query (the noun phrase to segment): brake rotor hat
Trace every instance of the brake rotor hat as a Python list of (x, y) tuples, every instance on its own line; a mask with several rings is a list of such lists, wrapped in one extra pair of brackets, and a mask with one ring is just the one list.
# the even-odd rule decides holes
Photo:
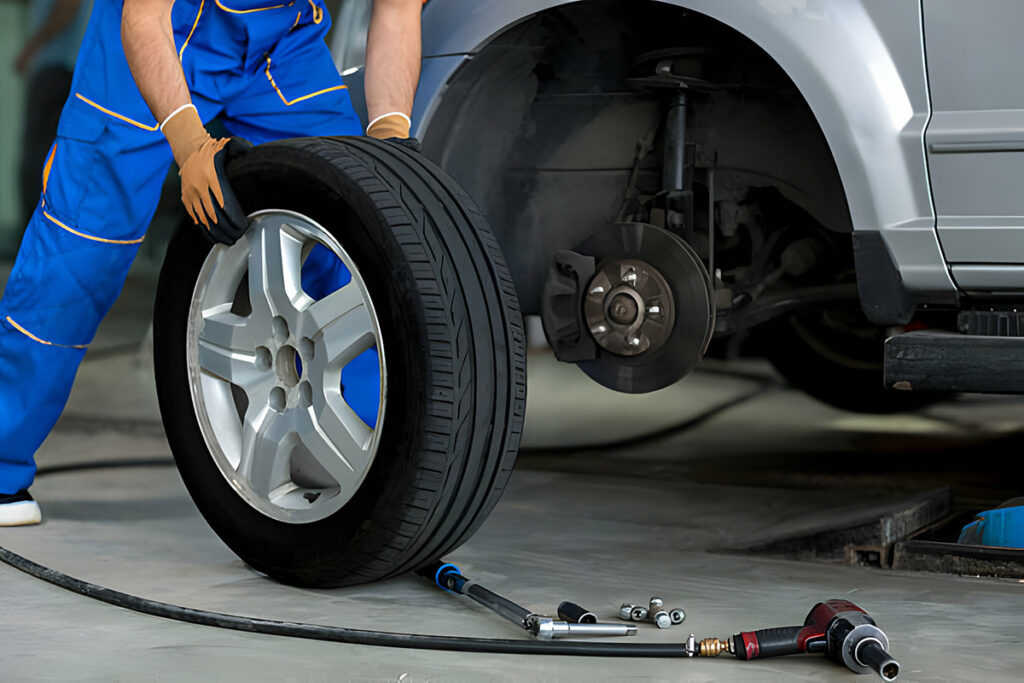
[(673, 295), (669, 285), (659, 271), (646, 262), (635, 259), (607, 259), (602, 261), (590, 283), (584, 301), (584, 313), (591, 334), (600, 346), (611, 353), (623, 356), (635, 356), (661, 347), (671, 334), (675, 321), (675, 308)]
[[(682, 238), (666, 230), (644, 223), (618, 223), (606, 225), (575, 250), (597, 259), (597, 269), (584, 294), (584, 316), (591, 335), (600, 347), (597, 359), (580, 361), (579, 367), (595, 381), (609, 388), (626, 393), (645, 393), (668, 386), (689, 373), (702, 358), (713, 333), (715, 312), (709, 274), (698, 255)], [(632, 318), (632, 306), (624, 296), (637, 305), (637, 315)]]

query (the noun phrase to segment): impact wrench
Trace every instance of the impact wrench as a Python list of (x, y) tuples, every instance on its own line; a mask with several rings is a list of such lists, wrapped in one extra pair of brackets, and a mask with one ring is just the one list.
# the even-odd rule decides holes
[(886, 681), (894, 681), (899, 674), (900, 666), (887, 651), (889, 646), (888, 638), (866, 611), (849, 601), (840, 599), (833, 599), (815, 605), (806, 618), (803, 626), (781, 627), (740, 633), (725, 641), (706, 639), (699, 646), (701, 656), (714, 656), (728, 652), (740, 659), (749, 659), (805, 653), (823, 653), (830, 659), (843, 664), (856, 673), (867, 673), (874, 670)]
[[(594, 622), (574, 623), (567, 621), (556, 621), (551, 618), (534, 613), (463, 576), (455, 565), (438, 562), (416, 571), (418, 575), (437, 584), (442, 589), (466, 596), (522, 628), (535, 637), (542, 640), (572, 636), (617, 636), (636, 635), (637, 627), (633, 625)], [(566, 602), (559, 607), (564, 609)]]
[[(885, 681), (894, 681), (899, 674), (900, 666), (888, 652), (889, 642), (887, 636), (864, 610), (847, 600), (834, 599), (815, 604), (802, 626), (772, 628), (740, 633), (727, 639), (709, 638), (699, 641), (691, 633), (684, 645), (640, 644), (630, 647), (627, 655), (620, 646), (609, 643), (595, 644), (587, 654), (599, 654), (598, 648), (610, 656), (716, 657), (730, 654), (745, 660), (804, 653), (820, 653), (860, 674), (876, 671)], [(416, 573), (445, 590), (466, 596), (520, 626), (536, 637), (543, 639), (581, 634), (594, 635), (623, 635), (622, 631), (605, 631), (611, 624), (568, 624), (537, 615), (466, 578), (455, 565), (439, 561), (423, 568)], [(629, 635), (637, 632), (635, 625)]]

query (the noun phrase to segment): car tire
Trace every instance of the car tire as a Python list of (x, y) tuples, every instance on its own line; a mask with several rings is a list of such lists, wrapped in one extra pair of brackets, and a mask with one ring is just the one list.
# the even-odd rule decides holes
[[(306, 138), (259, 146), (232, 163), (227, 173), (246, 212), (281, 212), (281, 231), (302, 220), (329, 233), (318, 244), (340, 244), (371, 303), (382, 350), (380, 419), (371, 427), (376, 450), (362, 480), (339, 509), (320, 518), (290, 518), (306, 513), (242, 495), (214, 446), (219, 422), (204, 418), (204, 371), (189, 369), (202, 358), (204, 326), (200, 280), (216, 258), (246, 246), (211, 247), (193, 225), (183, 226), (171, 241), (160, 278), (155, 311), (154, 346), (157, 388), (163, 424), (181, 476), (200, 513), (226, 544), (251, 567), (285, 583), (315, 587), (352, 585), (397, 575), (437, 559), (466, 541), (492, 511), (509, 478), (518, 448), (525, 410), (525, 334), (514, 287), (497, 242), (479, 211), (453, 179), (424, 157), (402, 146), (365, 138)], [(283, 459), (293, 486), (299, 487), (294, 452)], [(248, 407), (238, 407), (243, 434)], [(309, 410), (295, 409), (303, 420)]]
[(923, 408), (947, 398), (948, 394), (894, 391), (885, 388), (883, 380), (884, 343), (887, 335), (886, 329), (868, 322), (856, 302), (848, 306), (830, 309), (814, 308), (768, 322), (754, 329), (753, 336), (756, 347), (791, 385), (824, 403), (848, 411), (872, 414), (903, 413)]

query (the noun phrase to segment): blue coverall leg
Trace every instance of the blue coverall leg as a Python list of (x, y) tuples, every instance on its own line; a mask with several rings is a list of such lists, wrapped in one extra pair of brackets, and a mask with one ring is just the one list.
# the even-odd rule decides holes
[[(117, 298), (158, 202), (163, 179), (172, 160), (170, 149), (134, 83), (121, 46), (121, 2), (96, 2), (77, 63), (70, 96), (62, 114), (57, 139), (46, 162), (41, 200), (31, 219), (0, 305), (0, 495), (29, 488), (36, 470), (34, 454), (55, 423), (67, 401), (76, 372), (100, 322)], [(276, 5), (270, 0), (178, 0), (171, 11), (175, 41), (192, 98), (204, 122), (221, 115), (229, 131), (257, 143), (294, 136), (359, 135), (363, 131), (324, 41), (330, 22), (321, 0), (298, 0)], [(321, 296), (343, 284), (350, 276), (327, 249), (315, 249), (304, 267), (303, 283)]]

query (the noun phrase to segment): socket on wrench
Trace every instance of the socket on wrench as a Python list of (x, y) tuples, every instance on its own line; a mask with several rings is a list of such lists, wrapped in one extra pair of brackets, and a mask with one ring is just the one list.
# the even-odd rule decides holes
[(531, 634), (540, 640), (550, 640), (558, 638), (580, 636), (594, 636), (598, 637), (611, 636), (632, 636), (637, 634), (637, 627), (630, 624), (600, 623), (571, 623), (564, 621), (553, 620), (552, 618), (539, 615), (529, 615), (523, 624)]

